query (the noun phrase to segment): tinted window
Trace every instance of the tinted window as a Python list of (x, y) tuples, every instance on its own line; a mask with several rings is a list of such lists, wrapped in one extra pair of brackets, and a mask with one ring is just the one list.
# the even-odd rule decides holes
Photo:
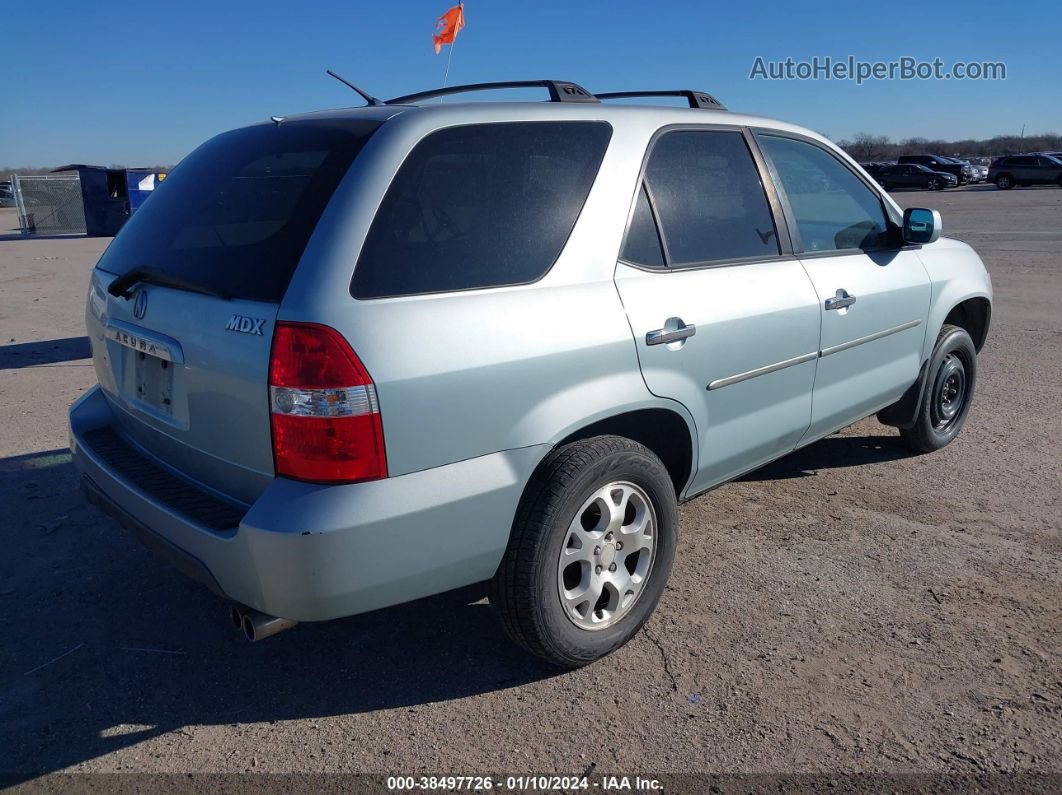
[(1021, 156), (1017, 157), (1009, 158), (1008, 165), (1034, 165), (1036, 161), (1036, 157), (1026, 156)]
[(664, 266), (664, 256), (655, 220), (652, 215), (646, 190), (644, 184), (639, 191), (623, 251), (622, 258), (630, 262), (651, 266)]
[(759, 175), (742, 135), (737, 132), (709, 131), (678, 131), (664, 134), (652, 148), (645, 175), (651, 191), (671, 265), (780, 254), (773, 220)]
[(341, 178), (379, 121), (314, 120), (259, 125), (218, 135), (192, 152), (160, 184), (124, 226), (98, 263), (101, 269), (120, 274), (139, 266), (148, 266), (241, 299), (280, 301), (314, 227)]
[(611, 133), (611, 126), (600, 122), (534, 122), (471, 125), (444, 129), (427, 136), (411, 152), (396, 175), (371, 226), (353, 275), (351, 291), (356, 298), (373, 298), (527, 283), (545, 275), (558, 257), (576, 221), (596, 175)]
[(888, 245), (886, 216), (878, 196), (841, 162), (819, 146), (788, 138), (765, 135), (760, 139), (778, 171), (794, 215), (804, 249), (811, 252), (850, 249), (873, 249)]

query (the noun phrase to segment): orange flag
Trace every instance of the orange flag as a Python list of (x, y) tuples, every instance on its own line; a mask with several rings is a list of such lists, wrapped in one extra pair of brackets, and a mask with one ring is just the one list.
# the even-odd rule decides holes
[(451, 8), (440, 17), (435, 24), (436, 30), (432, 37), (436, 54), (440, 53), (442, 44), (448, 44), (452, 45), (457, 35), (465, 24), (463, 8), (463, 2)]

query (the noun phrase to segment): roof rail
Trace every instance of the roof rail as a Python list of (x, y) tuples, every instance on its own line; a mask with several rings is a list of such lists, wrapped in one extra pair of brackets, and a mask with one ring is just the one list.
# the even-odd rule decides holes
[(726, 110), (725, 106), (711, 95), (705, 92), (685, 89), (686, 90), (636, 91), (631, 91), (600, 93), (595, 95), (598, 99), (610, 99), (648, 97), (684, 97), (688, 102), (690, 108), (695, 108), (717, 110)]
[(459, 85), (410, 94), (386, 100), (385, 105), (413, 104), (417, 101), (454, 94), (476, 91), (512, 88), (543, 87), (547, 88), (551, 102), (594, 103), (598, 101), (596, 97), (584, 88), (572, 82), (555, 80), (535, 80), (531, 81), (509, 81)]

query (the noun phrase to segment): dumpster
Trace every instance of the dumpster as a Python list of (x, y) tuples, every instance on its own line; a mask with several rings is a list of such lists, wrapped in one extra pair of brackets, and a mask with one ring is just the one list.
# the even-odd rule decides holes
[(147, 169), (117, 169), (81, 164), (70, 164), (54, 169), (52, 173), (63, 172), (76, 172), (79, 176), (85, 223), (85, 233), (90, 236), (114, 236), (128, 218), (143, 202), (165, 174)]

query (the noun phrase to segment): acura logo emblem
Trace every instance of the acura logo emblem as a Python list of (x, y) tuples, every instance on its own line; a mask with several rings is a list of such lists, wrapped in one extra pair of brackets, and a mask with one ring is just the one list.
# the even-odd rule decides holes
[(147, 291), (141, 290), (137, 292), (134, 304), (133, 311), (135, 318), (142, 319), (146, 313), (147, 295)]

